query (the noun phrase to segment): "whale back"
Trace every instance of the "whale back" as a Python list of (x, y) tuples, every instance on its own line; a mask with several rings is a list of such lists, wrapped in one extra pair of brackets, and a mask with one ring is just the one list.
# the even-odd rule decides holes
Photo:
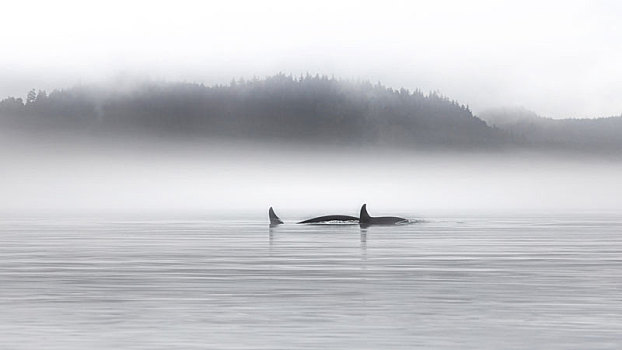
[(366, 208), (366, 204), (363, 204), (360, 211), (359, 222), (362, 223), (369, 223), (371, 222), (371, 218)]
[(269, 213), (270, 225), (274, 225), (283, 224), (283, 222), (275, 213), (272, 207), (269, 208)]
[(300, 224), (309, 224), (320, 223), (341, 222), (347, 223), (350, 222), (357, 222), (360, 220), (356, 217), (344, 215), (328, 215), (326, 216), (322, 216), (309, 219), (299, 222), (297, 223)]

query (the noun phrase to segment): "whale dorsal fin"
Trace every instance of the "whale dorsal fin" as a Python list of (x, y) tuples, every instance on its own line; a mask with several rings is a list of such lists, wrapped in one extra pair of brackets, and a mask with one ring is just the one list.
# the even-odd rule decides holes
[(269, 213), (270, 224), (273, 225), (283, 224), (283, 222), (275, 213), (272, 207), (271, 208), (270, 206), (268, 215)]
[(362, 223), (369, 223), (371, 218), (367, 211), (366, 206), (366, 204), (363, 204), (360, 211), (359, 222)]

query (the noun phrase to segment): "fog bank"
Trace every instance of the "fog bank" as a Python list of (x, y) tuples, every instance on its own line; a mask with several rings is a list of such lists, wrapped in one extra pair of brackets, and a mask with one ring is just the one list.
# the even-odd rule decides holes
[(158, 212), (174, 214), (193, 213), (209, 218), (224, 215), (261, 217), (273, 205), (284, 218), (337, 212), (356, 215), (361, 203), (367, 203), (372, 213), (389, 213), (420, 217), (443, 215), (539, 214), (585, 212), (614, 212), (622, 209), (622, 188), (617, 185), (622, 175), (622, 162), (615, 160), (545, 156), (527, 153), (468, 154), (403, 152), (299, 147), (254, 144), (158, 141), (137, 139), (132, 142), (113, 140), (86, 141), (10, 138), (3, 138), (0, 160), (2, 171), (0, 213), (135, 213)]

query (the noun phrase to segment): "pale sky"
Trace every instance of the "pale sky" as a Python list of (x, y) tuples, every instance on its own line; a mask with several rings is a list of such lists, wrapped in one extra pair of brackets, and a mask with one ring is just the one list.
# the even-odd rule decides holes
[(51, 89), (91, 83), (127, 81), (128, 77), (206, 83), (226, 83), (234, 77), (261, 77), (278, 73), (320, 73), (342, 78), (378, 81), (392, 87), (419, 88), (424, 91), (436, 90), (471, 107), (475, 113), (491, 107), (521, 106), (548, 117), (592, 117), (621, 115), (622, 108), (622, 1), (350, 1), (172, 1), (46, 1), (3, 1), (0, 25), (0, 96), (24, 96), (29, 89)]

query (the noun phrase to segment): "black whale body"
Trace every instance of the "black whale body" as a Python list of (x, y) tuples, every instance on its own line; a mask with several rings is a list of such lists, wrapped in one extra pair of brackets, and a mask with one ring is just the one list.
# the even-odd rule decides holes
[(351, 216), (343, 215), (328, 215), (326, 216), (322, 216), (309, 219), (308, 219), (297, 223), (300, 224), (308, 224), (319, 223), (340, 222), (353, 222), (357, 223), (359, 222), (359, 218)]
[[(359, 219), (357, 217), (345, 215), (325, 215), (327, 216), (322, 216), (308, 219), (297, 223), (298, 224), (307, 224), (330, 223), (334, 223), (341, 222), (350, 224), (359, 222)], [(272, 207), (270, 207), (268, 212), (271, 226), (275, 226), (283, 223), (283, 221), (277, 216)]]
[(361, 226), (378, 225), (387, 225), (404, 224), (409, 223), (409, 220), (404, 218), (398, 217), (389, 216), (375, 217), (370, 216), (367, 211), (366, 204), (363, 204), (360, 211), (360, 217), (359, 222)]

